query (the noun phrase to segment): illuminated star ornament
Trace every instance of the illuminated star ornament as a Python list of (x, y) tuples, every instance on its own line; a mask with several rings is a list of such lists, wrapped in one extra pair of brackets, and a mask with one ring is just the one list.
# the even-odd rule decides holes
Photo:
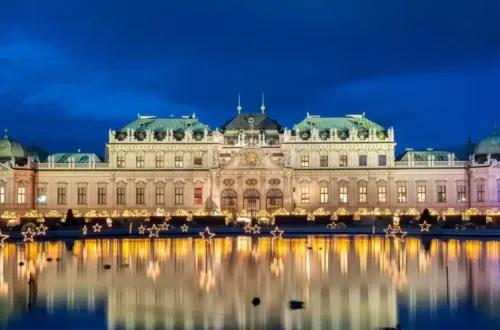
[(185, 224), (181, 226), (182, 233), (183, 232), (188, 232), (189, 226), (188, 226)]
[(138, 233), (142, 235), (142, 234), (146, 234), (145, 233), (146, 228), (141, 224), (142, 225), (138, 227)]
[(161, 230), (168, 231), (170, 226), (167, 222), (163, 222), (160, 226)]
[(92, 227), (95, 233), (96, 232), (101, 232), (102, 226), (97, 223), (93, 226)]
[(159, 238), (159, 232), (161, 229), (162, 228), (157, 228), (155, 224), (153, 224), (153, 226), (151, 228), (147, 228), (147, 229), (149, 232), (149, 236), (150, 238), (154, 237)]
[(329, 224), (328, 223), (327, 228), (332, 230), (337, 228), (337, 224), (333, 222)]
[(425, 221), (423, 223), (419, 225), (421, 228), (421, 232), (429, 232), (429, 228), (432, 226)]
[(8, 235), (5, 235), (1, 233), (1, 229), (0, 232), (0, 247), (3, 247), (4, 245), (4, 241), (11, 236)]
[(272, 235), (274, 240), (275, 239), (281, 239), (283, 238), (282, 235), (284, 232), (283, 230), (279, 230), (278, 226), (277, 228), (276, 226), (275, 230), (270, 232)]
[(392, 231), (392, 233), (394, 238), (404, 243), (404, 237), (407, 233), (408, 232), (404, 232), (399, 228), (397, 228)]
[(383, 230), (386, 234), (386, 238), (391, 237), (395, 237), (394, 234), (395, 228), (394, 230), (390, 224), (388, 227), (388, 228)]
[(256, 223), (253, 228), (252, 226), (252, 230), (253, 234), (260, 234), (261, 227), (259, 227)]
[(252, 233), (253, 229), (254, 228), (249, 225), (251, 224), (246, 224), (244, 227), (245, 234), (246, 233)]
[(83, 226), (82, 231), (83, 235), (87, 235), (87, 233), (88, 229), (86, 225), (84, 225), (84, 228)]
[(22, 232), (22, 234), (24, 237), (24, 242), (30, 241), (33, 242), (33, 239), (36, 234), (37, 233), (30, 228), (29, 227), (26, 231)]
[(44, 226), (44, 225), (42, 222), (39, 227), (36, 227), (37, 233), (37, 235), (46, 235), (46, 231), (48, 230), (48, 227)]
[(211, 244), (211, 239), (216, 235), (213, 233), (211, 233), (209, 227), (206, 227), (205, 231), (203, 232), (199, 232), (200, 236), (202, 237), (204, 241)]

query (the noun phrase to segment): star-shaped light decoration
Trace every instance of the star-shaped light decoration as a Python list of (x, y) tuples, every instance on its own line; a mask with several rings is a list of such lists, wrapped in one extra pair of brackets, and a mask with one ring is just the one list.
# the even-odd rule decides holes
[(429, 228), (431, 227), (431, 224), (429, 224), (425, 221), (421, 224), (418, 225), (421, 227), (421, 232), (429, 232)]
[(5, 235), (1, 233), (1, 229), (0, 232), (0, 247), (3, 247), (4, 245), (4, 241), (11, 236), (8, 235)]
[(37, 233), (37, 235), (46, 235), (46, 231), (48, 230), (48, 227), (44, 226), (44, 225), (42, 222), (39, 227), (36, 227)]
[(101, 232), (102, 227), (103, 226), (99, 225), (99, 223), (96, 223), (93, 227), (92, 225), (93, 230), (95, 231), (93, 232)]
[(395, 228), (394, 230), (390, 224), (388, 227), (388, 228), (383, 230), (386, 234), (386, 238), (391, 237), (395, 237), (394, 234), (394, 232)]
[(332, 230), (337, 228), (337, 224), (333, 222), (329, 224), (328, 223), (327, 228)]
[(399, 227), (395, 229), (392, 232), (394, 238), (404, 243), (404, 237), (407, 233), (408, 232), (403, 232)]
[(189, 226), (188, 226), (185, 224), (181, 226), (182, 233), (183, 232), (188, 232)]
[(253, 227), (249, 224), (247, 223), (244, 227), (245, 234), (246, 233), (252, 233), (253, 231)]
[(276, 226), (275, 230), (270, 232), (273, 236), (273, 239), (281, 239), (283, 238), (282, 235), (284, 232), (283, 230), (279, 230), (278, 226), (277, 228)]
[(28, 230), (22, 232), (22, 234), (24, 237), (23, 241), (25, 242), (29, 241), (33, 242), (34, 241), (33, 239), (36, 234), (37, 233), (30, 228), (26, 229)]
[(203, 232), (199, 232), (200, 236), (202, 237), (204, 241), (210, 244), (211, 244), (211, 239), (216, 235), (213, 233), (211, 233), (209, 227), (206, 227), (205, 231)]
[(252, 233), (255, 234), (260, 234), (261, 227), (259, 227), (256, 223), (252, 228)]
[(141, 224), (142, 225), (138, 227), (138, 233), (142, 235), (145, 234), (146, 227), (145, 227)]
[(88, 231), (87, 225), (84, 225), (84, 228), (83, 226), (82, 231), (83, 235), (87, 235), (87, 231)]
[(150, 238), (154, 237), (159, 238), (159, 232), (161, 229), (162, 228), (157, 228), (155, 224), (153, 224), (153, 226), (147, 229), (149, 232), (149, 236)]
[(168, 231), (170, 226), (167, 222), (163, 222), (160, 226), (160, 229), (164, 231)]

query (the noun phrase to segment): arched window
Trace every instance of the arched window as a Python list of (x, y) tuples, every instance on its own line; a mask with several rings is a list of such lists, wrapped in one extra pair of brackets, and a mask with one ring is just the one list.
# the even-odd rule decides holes
[(226, 189), (222, 191), (221, 196), (221, 205), (220, 209), (223, 210), (228, 210), (234, 213), (236, 213), (237, 209), (237, 193), (232, 189)]
[(244, 197), (244, 204), (243, 208), (246, 210), (253, 216), (260, 210), (260, 195), (258, 191), (254, 189), (250, 189), (246, 190), (243, 197)]
[(280, 208), (283, 208), (283, 196), (282, 192), (278, 189), (270, 189), (267, 193), (266, 197), (267, 199), (266, 203), (267, 205), (267, 210), (270, 214), (271, 213)]

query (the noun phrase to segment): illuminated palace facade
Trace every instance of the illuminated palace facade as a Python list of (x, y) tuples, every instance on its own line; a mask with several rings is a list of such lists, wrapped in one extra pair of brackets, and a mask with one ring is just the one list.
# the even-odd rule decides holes
[(395, 129), (383, 127), (361, 115), (348, 115), (344, 117), (324, 117), (308, 115), (289, 130), (266, 115), (264, 106), (256, 113), (243, 113), (238, 105), (238, 114), (218, 128), (212, 130), (195, 116), (160, 118), (143, 115), (119, 130), (110, 130), (105, 156), (101, 159), (95, 154), (82, 152), (49, 154), (34, 144), (28, 147), (20, 145), (6, 133), (0, 144), (0, 210), (23, 212), (35, 209), (43, 213), (54, 209), (65, 213), (66, 209), (120, 211), (131, 209), (146, 209), (151, 212), (159, 208), (171, 212), (178, 209), (193, 211), (201, 209), (212, 211), (223, 210), (256, 212), (264, 209), (271, 212), (279, 208), (290, 210), (299, 207), (310, 211), (321, 208), (332, 212), (342, 207), (351, 212), (359, 208), (399, 210), (432, 208), (442, 211), (452, 207), (460, 211), (473, 207), (483, 209), (500, 206), (500, 136), (495, 132), (471, 148), (470, 154), (460, 157), (452, 152), (431, 150), (419, 151), (409, 149), (397, 158), (395, 154)]

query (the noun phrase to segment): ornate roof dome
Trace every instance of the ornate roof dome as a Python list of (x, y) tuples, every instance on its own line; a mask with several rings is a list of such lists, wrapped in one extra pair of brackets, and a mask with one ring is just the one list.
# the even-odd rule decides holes
[(25, 153), (27, 157), (31, 157), (33, 161), (38, 162), (45, 162), (49, 154), (46, 150), (36, 145), (34, 139), (32, 142), (32, 146), (28, 147), (25, 149)]
[(14, 140), (8, 137), (8, 131), (6, 128), (4, 138), (0, 140), (0, 159), (11, 159), (12, 157), (19, 158), (24, 158), (25, 156), (25, 151), (21, 144), (20, 144)]
[(500, 155), (500, 137), (497, 133), (497, 127), (495, 124), (493, 135), (487, 137), (477, 144), (477, 145), (474, 152), (475, 155), (489, 155), (487, 154), (496, 155)]

